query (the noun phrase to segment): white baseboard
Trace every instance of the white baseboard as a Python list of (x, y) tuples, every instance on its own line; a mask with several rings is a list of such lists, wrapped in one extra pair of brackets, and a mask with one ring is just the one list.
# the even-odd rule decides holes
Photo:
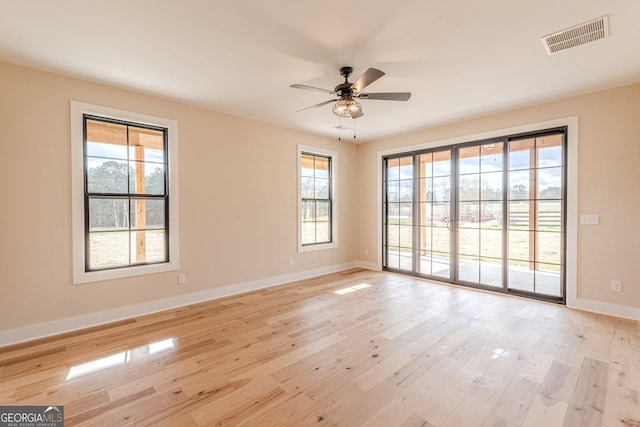
[(380, 271), (383, 269), (377, 263), (373, 263), (359, 260), (356, 263), (357, 267), (376, 271)]
[[(0, 331), (0, 347), (101, 325), (189, 305), (239, 294), (340, 271), (356, 267), (377, 271), (382, 270), (378, 264), (362, 261), (351, 262), (262, 279), (240, 283), (222, 287), (117, 308), (13, 329)], [(567, 307), (591, 312), (640, 321), (640, 309), (632, 307), (585, 299), (577, 298), (567, 302)]]
[(640, 308), (638, 308), (598, 301), (580, 298), (577, 298), (572, 301), (567, 301), (567, 307), (580, 310), (601, 314), (617, 317), (640, 321)]
[(356, 261), (346, 263), (251, 281), (206, 290), (117, 308), (83, 315), (66, 318), (8, 330), (0, 331), (0, 347), (79, 330), (167, 310), (179, 307), (208, 301), (261, 289), (353, 268), (357, 266)]

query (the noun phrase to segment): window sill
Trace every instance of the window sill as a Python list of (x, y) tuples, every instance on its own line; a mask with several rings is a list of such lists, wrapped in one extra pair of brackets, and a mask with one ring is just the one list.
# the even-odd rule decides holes
[(298, 253), (317, 251), (322, 250), (338, 248), (339, 246), (337, 242), (332, 242), (330, 243), (319, 244), (311, 245), (304, 245), (306, 246), (299, 245), (298, 249)]
[(179, 270), (179, 264), (176, 262), (167, 262), (167, 263), (143, 265), (113, 269), (87, 272), (83, 271), (74, 271), (73, 284), (80, 284), (103, 281), (152, 274)]

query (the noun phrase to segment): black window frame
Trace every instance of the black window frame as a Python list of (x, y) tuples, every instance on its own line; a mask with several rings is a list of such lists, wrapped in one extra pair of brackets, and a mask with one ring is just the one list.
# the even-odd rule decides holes
[[(316, 240), (312, 243), (303, 243), (301, 236), (300, 245), (303, 247), (310, 247), (318, 245), (324, 245), (334, 243), (333, 228), (333, 183), (333, 155), (323, 154), (302, 150), (300, 153), (300, 158), (305, 155), (314, 157), (314, 165), (315, 163), (315, 158), (320, 158), (327, 159), (328, 163), (328, 198), (306, 198), (302, 196), (302, 178), (304, 177), (302, 174), (302, 165), (299, 172), (301, 178), (300, 183), (300, 198), (301, 206), (303, 206), (305, 202), (328, 202), (329, 206), (328, 213), (329, 220), (327, 221), (328, 227), (329, 239), (326, 241), (317, 241), (317, 208), (316, 211), (316, 220), (311, 222), (316, 223)], [(301, 229), (304, 222), (302, 216), (300, 217)], [(314, 180), (315, 178), (315, 171), (314, 173)], [(314, 166), (314, 171), (316, 170)]]
[[(138, 122), (82, 113), (83, 149), (84, 224), (84, 269), (85, 273), (100, 271), (124, 269), (141, 266), (167, 263), (171, 260), (170, 247), (169, 188), (169, 127), (156, 126)], [(163, 148), (164, 190), (163, 194), (143, 194), (131, 192), (129, 175), (127, 179), (127, 193), (102, 193), (89, 191), (88, 169), (88, 158), (97, 156), (88, 156), (87, 125), (88, 120), (127, 126), (127, 166), (131, 161), (143, 163), (145, 161), (131, 160), (129, 152), (129, 127), (145, 129), (162, 132), (163, 136)], [(164, 259), (158, 261), (132, 262), (132, 252), (131, 235), (138, 231), (146, 231), (151, 229), (138, 230), (133, 227), (130, 220), (128, 227), (129, 238), (128, 242), (128, 253), (129, 263), (125, 264), (95, 268), (91, 268), (90, 200), (107, 198), (126, 200), (130, 212), (132, 200), (164, 200)]]

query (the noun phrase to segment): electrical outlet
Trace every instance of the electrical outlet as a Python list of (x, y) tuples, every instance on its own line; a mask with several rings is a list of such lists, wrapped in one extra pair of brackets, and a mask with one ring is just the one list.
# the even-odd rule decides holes
[(294, 264), (294, 258), (292, 257), (290, 257), (288, 261), (289, 265), (289, 266), (293, 266)]
[(367, 256), (369, 255), (369, 250), (370, 249), (366, 248), (364, 250), (364, 255)]
[(178, 284), (181, 285), (185, 285), (186, 283), (186, 274), (179, 274), (178, 279)]
[(622, 282), (617, 280), (612, 280), (611, 283), (611, 291), (616, 292), (622, 292)]

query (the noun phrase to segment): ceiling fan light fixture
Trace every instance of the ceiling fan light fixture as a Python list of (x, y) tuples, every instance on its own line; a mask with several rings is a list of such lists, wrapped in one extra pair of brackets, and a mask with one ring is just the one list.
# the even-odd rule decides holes
[(354, 100), (355, 99), (349, 98), (351, 99), (341, 99), (336, 102), (332, 109), (334, 114), (340, 117), (349, 118), (353, 118), (357, 117), (360, 113), (362, 109), (361, 104)]

